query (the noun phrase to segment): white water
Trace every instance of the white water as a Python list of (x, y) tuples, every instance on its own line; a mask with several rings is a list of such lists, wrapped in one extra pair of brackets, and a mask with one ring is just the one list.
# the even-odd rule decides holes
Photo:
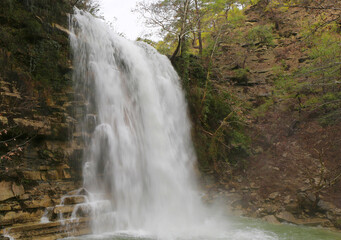
[[(152, 236), (161, 239), (190, 238), (199, 238), (203, 239), (229, 236), (228, 239), (277, 239), (261, 231), (253, 229), (243, 231), (230, 229), (228, 221), (206, 207), (201, 201), (195, 178), (194, 169), (196, 159), (190, 137), (190, 124), (187, 114), (187, 109), (179, 78), (167, 57), (159, 54), (155, 49), (144, 43), (129, 41), (116, 35), (101, 21), (84, 12), (77, 10), (71, 21), (71, 46), (73, 51), (74, 77), (78, 91), (86, 96), (87, 107), (83, 130), (87, 144), (84, 160), (84, 186), (90, 193), (90, 204), (92, 208), (92, 225), (94, 234), (102, 234), (108, 232), (127, 232), (131, 234)], [(95, 126), (94, 130), (90, 125), (91, 121)]]

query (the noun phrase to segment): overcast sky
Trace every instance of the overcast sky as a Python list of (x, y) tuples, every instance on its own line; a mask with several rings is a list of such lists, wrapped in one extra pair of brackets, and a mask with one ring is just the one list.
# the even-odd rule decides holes
[(143, 37), (143, 35), (151, 32), (151, 30), (143, 26), (143, 20), (139, 18), (138, 12), (137, 14), (130, 11), (135, 8), (136, 4), (139, 0), (99, 0), (101, 7), (101, 12), (107, 22), (113, 22), (114, 30), (119, 33), (123, 33), (129, 39), (134, 40), (138, 37)]

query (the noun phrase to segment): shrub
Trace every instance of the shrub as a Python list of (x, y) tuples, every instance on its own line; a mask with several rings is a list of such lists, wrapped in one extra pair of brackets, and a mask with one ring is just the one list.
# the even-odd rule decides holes
[(246, 37), (249, 44), (252, 45), (260, 44), (265, 45), (272, 46), (274, 45), (273, 40), (273, 26), (271, 25), (257, 25), (248, 32)]

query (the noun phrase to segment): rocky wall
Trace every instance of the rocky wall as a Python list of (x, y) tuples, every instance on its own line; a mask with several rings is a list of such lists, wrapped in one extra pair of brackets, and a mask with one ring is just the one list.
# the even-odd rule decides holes
[(0, 5), (0, 230), (13, 224), (40, 221), (46, 207), (53, 206), (59, 203), (61, 196), (81, 186), (82, 156), (82, 140), (77, 122), (84, 108), (84, 103), (75, 98), (72, 80), (72, 68), (70, 59), (68, 33), (68, 13), (71, 9), (68, 1), (61, 0), (55, 1), (35, 1), (5, 0)]

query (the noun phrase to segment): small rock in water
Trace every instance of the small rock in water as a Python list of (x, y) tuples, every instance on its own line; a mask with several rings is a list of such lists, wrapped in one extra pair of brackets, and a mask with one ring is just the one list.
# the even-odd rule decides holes
[(280, 223), (274, 215), (268, 215), (262, 218), (262, 219), (267, 222), (271, 224), (280, 224)]
[(297, 224), (297, 220), (290, 212), (284, 211), (282, 212), (281, 212), (277, 214), (276, 213), (276, 218), (281, 221), (284, 221), (290, 223)]

